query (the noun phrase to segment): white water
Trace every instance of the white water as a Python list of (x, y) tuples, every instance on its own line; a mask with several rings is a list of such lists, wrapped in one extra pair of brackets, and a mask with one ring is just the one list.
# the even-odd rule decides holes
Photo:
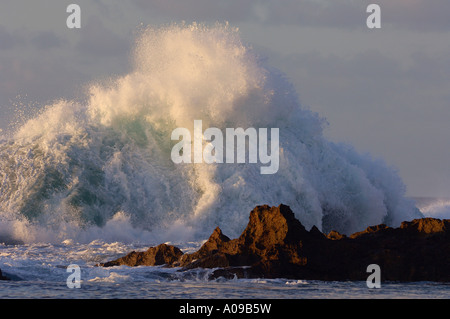
[[(0, 245), (0, 257), (3, 273), (14, 280), (8, 281), (0, 281), (0, 299), (20, 298), (33, 299), (51, 298), (56, 299), (109, 299), (113, 298), (128, 299), (159, 299), (197, 298), (206, 299), (222, 298), (247, 299), (262, 299), (337, 298), (341, 299), (356, 298), (419, 298), (426, 299), (433, 298), (446, 299), (450, 298), (450, 285), (446, 283), (423, 282), (409, 283), (381, 282), (381, 289), (369, 289), (364, 281), (327, 282), (311, 280), (295, 280), (282, 278), (274, 279), (237, 279), (227, 280), (220, 278), (210, 281), (207, 276), (214, 270), (206, 269), (197, 269), (179, 273), (177, 268), (151, 267), (146, 266), (136, 267), (121, 266), (107, 268), (95, 267), (96, 263), (114, 259), (132, 250), (145, 250), (148, 246), (115, 242), (108, 243), (98, 240), (83, 244), (67, 240), (60, 244), (51, 244), (39, 243), (19, 245)], [(67, 285), (67, 279), (72, 273), (66, 271), (67, 266), (74, 263), (80, 266), (80, 289), (70, 289)], [(177, 244), (185, 253), (197, 250), (201, 242)]]
[[(413, 201), (405, 197), (405, 187), (395, 171), (382, 161), (358, 153), (350, 146), (330, 143), (321, 135), (325, 121), (316, 114), (302, 107), (292, 86), (282, 74), (261, 62), (257, 54), (241, 41), (238, 31), (227, 25), (208, 26), (193, 24), (144, 29), (137, 39), (132, 70), (128, 74), (100, 83), (89, 84), (85, 95), (76, 100), (60, 100), (49, 105), (0, 143), (0, 237), (5, 241), (21, 241), (28, 244), (43, 242), (58, 244), (68, 239), (83, 243), (99, 239), (106, 242), (152, 242), (201, 240), (207, 237), (217, 225), (230, 237), (237, 237), (247, 224), (249, 212), (258, 204), (289, 205), (307, 229), (315, 225), (324, 231), (334, 229), (344, 233), (351, 233), (379, 223), (395, 226), (402, 221), (421, 216)], [(174, 142), (170, 139), (172, 130), (178, 127), (192, 128), (195, 119), (203, 120), (203, 127), (280, 128), (280, 169), (275, 175), (260, 175), (260, 164), (174, 164), (169, 157)]]
[(446, 198), (431, 198), (423, 197), (421, 198), (416, 198), (417, 206), (422, 213), (426, 217), (430, 217), (442, 219), (450, 219), (450, 199)]

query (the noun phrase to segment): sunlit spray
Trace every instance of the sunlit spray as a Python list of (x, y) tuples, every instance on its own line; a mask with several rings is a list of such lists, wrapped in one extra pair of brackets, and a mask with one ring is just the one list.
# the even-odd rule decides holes
[[(194, 131), (193, 144), (190, 131), (185, 128), (178, 128), (174, 129), (171, 135), (171, 140), (177, 140), (181, 139), (172, 149), (171, 154), (171, 158), (174, 163), (206, 163), (210, 164), (215, 163), (246, 163), (248, 153), (248, 163), (257, 164), (259, 159), (260, 163), (269, 165), (260, 168), (261, 174), (275, 174), (279, 168), (279, 128), (271, 128), (270, 151), (268, 148), (268, 141), (267, 128), (260, 128), (258, 131), (254, 128), (248, 128), (245, 130), (241, 128), (226, 128), (225, 141), (223, 132), (217, 128), (208, 128), (203, 132), (201, 120), (194, 120)], [(206, 145), (203, 147), (204, 141)]]
[[(289, 205), (303, 225), (309, 230), (313, 225), (326, 232), (332, 229), (347, 234), (381, 223), (394, 226), (420, 215), (413, 202), (405, 197), (405, 186), (394, 170), (381, 161), (358, 153), (352, 147), (328, 142), (323, 135), (325, 120), (312, 111), (302, 107), (293, 86), (282, 73), (267, 65), (241, 38), (238, 30), (227, 24), (203, 25), (194, 23), (144, 28), (136, 40), (131, 71), (104, 82), (90, 83), (84, 95), (72, 100), (63, 99), (49, 104), (17, 130), (11, 138), (0, 140), (0, 230), (3, 235), (27, 242), (73, 240), (83, 242), (99, 238), (124, 241), (141, 240), (160, 242), (206, 238), (217, 225), (230, 237), (238, 237), (248, 222), (248, 214), (257, 205)], [(178, 152), (172, 161), (172, 149), (183, 138), (177, 128), (186, 128), (181, 147), (191, 137), (192, 152)]]

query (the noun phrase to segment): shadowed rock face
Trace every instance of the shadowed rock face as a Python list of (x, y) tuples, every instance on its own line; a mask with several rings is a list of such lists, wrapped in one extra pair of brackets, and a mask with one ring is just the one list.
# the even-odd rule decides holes
[(133, 252), (119, 259), (99, 265), (106, 266), (126, 265), (130, 266), (145, 265), (151, 266), (164, 264), (168, 267), (180, 267), (180, 271), (196, 268), (219, 268), (212, 273), (211, 278), (222, 276), (228, 278), (239, 277), (314, 279), (319, 280), (366, 280), (369, 275), (366, 271), (368, 264), (379, 264), (382, 280), (403, 281), (450, 281), (450, 220), (442, 220), (431, 218), (418, 219), (402, 223), (399, 228), (392, 228), (382, 224), (369, 227), (363, 231), (353, 234), (348, 237), (333, 231), (326, 235), (314, 227), (308, 232), (296, 218), (288, 206), (282, 205), (274, 208), (266, 205), (255, 207), (250, 214), (248, 225), (239, 238), (230, 239), (217, 227), (198, 251), (190, 254), (184, 254), (176, 247), (164, 244), (150, 248), (145, 252)]
[(137, 252), (133, 251), (125, 256), (113, 261), (108, 262), (103, 264), (99, 264), (100, 266), (107, 267), (124, 265), (133, 266), (149, 266), (166, 265), (164, 264), (170, 265), (176, 262), (183, 254), (181, 250), (177, 247), (165, 244), (161, 244), (155, 247), (150, 247), (147, 251), (143, 252)]
[(10, 280), (8, 277), (4, 276), (3, 275), (1, 269), (0, 270), (0, 280)]

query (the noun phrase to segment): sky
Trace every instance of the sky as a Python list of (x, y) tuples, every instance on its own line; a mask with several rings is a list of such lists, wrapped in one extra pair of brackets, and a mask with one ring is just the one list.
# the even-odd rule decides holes
[[(228, 22), (240, 30), (242, 39), (266, 59), (268, 64), (282, 71), (295, 86), (302, 105), (326, 118), (329, 124), (324, 133), (329, 140), (351, 144), (359, 151), (382, 159), (389, 165), (397, 169), (406, 186), (408, 196), (427, 196), (450, 197), (450, 18), (450, 0), (257, 0), (127, 0), (1, 0), (0, 5), (0, 129), (6, 132), (22, 121), (34, 111), (58, 98), (76, 98), (88, 82), (126, 73), (131, 69), (130, 53), (135, 35), (140, 26), (196, 21), (202, 23)], [(381, 7), (381, 29), (369, 29), (366, 24), (367, 7), (372, 2)], [(68, 29), (66, 7), (73, 2), (81, 7), (81, 29)]]

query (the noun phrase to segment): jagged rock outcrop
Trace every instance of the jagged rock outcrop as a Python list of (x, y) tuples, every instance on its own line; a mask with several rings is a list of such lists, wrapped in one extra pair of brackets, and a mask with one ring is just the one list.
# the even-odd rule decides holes
[(10, 280), (10, 278), (9, 278), (5, 276), (4, 277), (0, 268), (0, 280)]
[(125, 256), (110, 262), (99, 264), (99, 266), (107, 267), (124, 265), (131, 266), (148, 266), (167, 265), (171, 265), (178, 261), (178, 260), (184, 253), (178, 248), (174, 246), (165, 244), (161, 244), (155, 247), (150, 247), (147, 251), (141, 252), (137, 252), (133, 251)]
[(450, 281), (450, 220), (442, 220), (431, 218), (418, 219), (402, 223), (399, 228), (392, 228), (382, 224), (369, 227), (363, 231), (347, 236), (332, 231), (327, 236), (314, 227), (308, 232), (296, 218), (288, 206), (282, 205), (275, 207), (265, 205), (255, 207), (250, 214), (248, 225), (239, 238), (230, 239), (217, 227), (198, 251), (184, 255), (178, 248), (168, 245), (152, 247), (146, 252), (139, 253), (133, 252), (124, 257), (101, 265), (105, 266), (124, 265), (134, 266), (139, 265), (165, 265), (169, 267), (180, 267), (180, 271), (196, 268), (218, 268), (211, 274), (211, 278), (223, 276), (227, 278), (238, 277), (288, 278), (326, 280), (366, 280), (368, 275), (366, 271), (368, 265), (377, 263), (380, 267), (382, 280), (403, 281)]

